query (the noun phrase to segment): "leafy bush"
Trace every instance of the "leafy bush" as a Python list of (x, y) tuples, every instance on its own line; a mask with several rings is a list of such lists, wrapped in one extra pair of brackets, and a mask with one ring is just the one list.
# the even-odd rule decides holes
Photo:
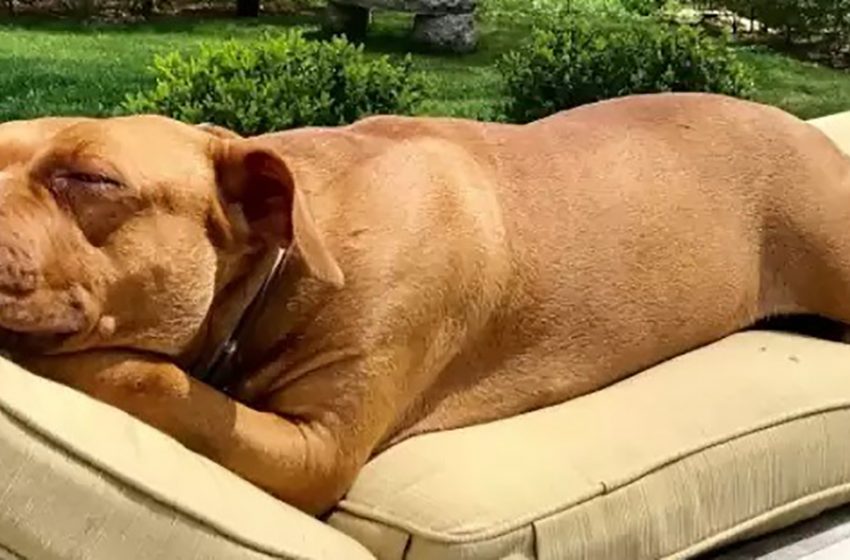
[(511, 26), (549, 21), (569, 15), (591, 15), (608, 18), (622, 18), (637, 14), (646, 15), (651, 12), (651, 6), (664, 4), (664, 0), (480, 0), (478, 12), (483, 19), (494, 23)]
[(535, 29), (528, 40), (500, 60), (498, 65), (505, 82), (509, 100), (506, 112), (509, 119), (516, 122), (527, 122), (561, 110), (596, 101), (631, 94), (676, 91), (703, 91), (746, 97), (752, 86), (748, 70), (724, 43), (704, 36), (698, 29), (639, 20), (614, 21), (582, 18), (570, 18)]
[(352, 122), (364, 116), (382, 113), (406, 113), (414, 110), (426, 90), (424, 79), (413, 72), (410, 57), (397, 64), (385, 57), (367, 58), (361, 49), (339, 38), (324, 42), (306, 40), (300, 32), (292, 31), (278, 37), (267, 37), (255, 42), (229, 42), (204, 45), (196, 56), (185, 56), (176, 52), (156, 57), (152, 66), (157, 82), (151, 90), (128, 96), (120, 110), (130, 113), (158, 113), (188, 122), (213, 122), (245, 134), (254, 134), (308, 125), (338, 125)]

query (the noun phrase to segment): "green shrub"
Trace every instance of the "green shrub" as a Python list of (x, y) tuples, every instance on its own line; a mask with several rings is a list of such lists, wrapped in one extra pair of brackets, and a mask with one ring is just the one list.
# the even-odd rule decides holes
[(498, 65), (506, 86), (508, 101), (506, 117), (515, 122), (527, 122), (561, 110), (596, 101), (631, 94), (676, 91), (703, 91), (746, 97), (753, 85), (748, 70), (723, 42), (708, 38), (695, 28), (669, 25), (647, 21), (615, 21), (581, 18), (572, 18), (535, 29), (527, 41), (501, 59)]
[(406, 113), (414, 110), (424, 93), (425, 79), (413, 72), (411, 59), (394, 64), (386, 57), (367, 58), (361, 49), (339, 38), (324, 42), (306, 40), (300, 32), (292, 31), (277, 37), (267, 37), (254, 42), (229, 42), (204, 45), (196, 56), (185, 56), (176, 52), (154, 58), (153, 69), (157, 81), (151, 90), (128, 96), (121, 108), (122, 112), (163, 114), (187, 122), (212, 122), (247, 135), (296, 127), (347, 124), (367, 115), (383, 113)]
[(600, 17), (622, 18), (630, 16), (636, 13), (646, 14), (649, 6), (657, 4), (660, 0), (480, 0), (478, 10), (479, 16), (483, 19), (498, 25), (515, 26), (519, 24), (532, 24), (549, 21), (567, 15), (583, 15), (590, 14)]

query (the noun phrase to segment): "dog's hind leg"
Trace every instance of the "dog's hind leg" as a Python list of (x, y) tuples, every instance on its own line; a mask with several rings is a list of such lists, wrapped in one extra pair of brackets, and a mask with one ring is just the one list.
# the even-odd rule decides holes
[[(825, 137), (816, 132), (804, 150), (794, 172), (796, 184), (780, 183), (773, 191), (765, 212), (764, 243), (762, 257), (763, 292), (771, 295), (762, 300), (763, 316), (793, 314), (813, 315), (835, 322), (824, 331), (825, 322), (819, 322), (812, 334), (844, 341), (850, 340), (850, 334), (840, 326), (850, 327), (850, 159)], [(792, 326), (812, 324), (812, 320), (793, 319)]]

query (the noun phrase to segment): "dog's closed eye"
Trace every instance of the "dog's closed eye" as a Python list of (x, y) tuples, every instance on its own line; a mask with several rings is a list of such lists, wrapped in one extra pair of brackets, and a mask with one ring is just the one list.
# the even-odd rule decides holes
[(131, 189), (127, 189), (123, 183), (112, 177), (98, 172), (59, 170), (50, 175), (46, 186), (60, 206), (74, 216), (75, 220), (86, 237), (95, 245), (103, 243), (110, 234), (132, 215), (139, 205), (139, 199)]
[(106, 175), (97, 173), (70, 171), (61, 171), (53, 175), (51, 179), (51, 188), (60, 189), (75, 187), (92, 188), (113, 188), (123, 186), (120, 182)]

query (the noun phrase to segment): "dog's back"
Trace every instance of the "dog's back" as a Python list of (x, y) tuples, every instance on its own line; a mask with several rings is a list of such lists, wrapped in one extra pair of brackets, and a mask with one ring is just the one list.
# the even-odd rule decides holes
[[(480, 247), (499, 242), (503, 247), (489, 250), (490, 258), (507, 260), (488, 267), (497, 277), (473, 283), (496, 302), (483, 329), (467, 340), (463, 350), (425, 391), (424, 404), (394, 439), (415, 433), (506, 416), (590, 392), (660, 361), (715, 340), (773, 314), (807, 312), (847, 320), (850, 279), (850, 179), (848, 161), (827, 138), (811, 126), (773, 108), (713, 95), (682, 94), (667, 96), (643, 96), (605, 102), (562, 113), (523, 127), (453, 121), (378, 119), (350, 129), (367, 137), (393, 140), (375, 153), (432, 138), (431, 170), (456, 165), (461, 169), (453, 185), (472, 194), (485, 190), (494, 196), (467, 196), (471, 214), (490, 215), (497, 206), (499, 217), (485, 229), (486, 239), (458, 235), (455, 243), (467, 245), (470, 255), (481, 254)], [(397, 184), (402, 205), (408, 185)], [(440, 143), (452, 154), (441, 161)]]

